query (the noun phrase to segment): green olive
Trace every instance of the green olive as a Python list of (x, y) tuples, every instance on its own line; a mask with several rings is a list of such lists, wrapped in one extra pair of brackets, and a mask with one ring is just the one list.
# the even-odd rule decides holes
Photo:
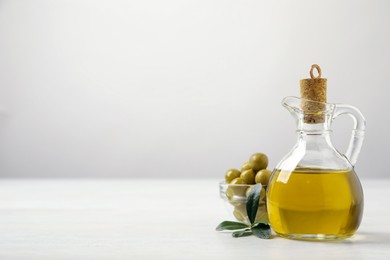
[(234, 210), (233, 214), (236, 218), (237, 219), (241, 221), (245, 221), (247, 219), (246, 204), (241, 202), (240, 204), (236, 204)]
[(225, 195), (226, 193), (226, 196), (229, 200), (230, 201), (232, 200), (234, 196), (234, 192), (233, 187), (229, 186), (226, 190)]
[(257, 221), (262, 222), (268, 223), (269, 222), (268, 215), (265, 205), (263, 206), (259, 206), (257, 212), (256, 216), (256, 220), (254, 221), (259, 222)]
[(265, 186), (267, 186), (271, 175), (271, 171), (266, 169), (263, 169), (258, 172), (255, 177), (255, 181), (256, 183), (260, 183)]
[(263, 206), (266, 205), (266, 199), (262, 200), (259, 200), (259, 206)]
[(233, 213), (234, 217), (239, 221), (244, 221), (245, 219), (245, 215), (243, 215), (242, 211), (240, 211), (236, 209), (233, 211)]
[[(233, 200), (235, 195), (241, 197), (245, 196), (245, 192), (247, 188), (246, 183), (243, 179), (239, 178), (236, 178), (232, 181), (231, 182), (226, 191), (226, 196), (227, 196), (229, 200)], [(236, 186), (235, 186), (236, 184), (240, 184)]]
[(263, 153), (255, 153), (250, 157), (249, 162), (250, 167), (256, 172), (262, 169), (266, 169), (268, 165), (268, 157)]
[(236, 204), (235, 205), (235, 210), (242, 212), (242, 214), (246, 216), (246, 202), (241, 202)]
[(264, 187), (261, 189), (259, 201), (259, 203), (265, 200), (266, 195), (266, 191)]
[(240, 178), (240, 179), (244, 180), (247, 184), (255, 184), (255, 174), (252, 169), (248, 170), (247, 170), (241, 173)]
[(247, 184), (245, 180), (240, 177), (234, 179), (229, 183), (232, 184), (234, 185), (235, 184)]
[(241, 172), (245, 172), (244, 171), (252, 169), (250, 165), (249, 166), (249, 162), (245, 162), (242, 166), (241, 168)]
[(241, 172), (239, 170), (235, 169), (229, 169), (225, 174), (225, 179), (226, 183), (229, 183), (233, 180), (239, 177), (240, 177)]

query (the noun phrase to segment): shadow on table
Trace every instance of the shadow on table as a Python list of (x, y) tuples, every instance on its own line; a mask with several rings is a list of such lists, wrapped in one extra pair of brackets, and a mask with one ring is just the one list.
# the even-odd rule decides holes
[(390, 247), (390, 233), (369, 232), (359, 232), (359, 233), (348, 239), (339, 241), (335, 241), (334, 243), (353, 244), (370, 245), (368, 244), (385, 245), (389, 245)]

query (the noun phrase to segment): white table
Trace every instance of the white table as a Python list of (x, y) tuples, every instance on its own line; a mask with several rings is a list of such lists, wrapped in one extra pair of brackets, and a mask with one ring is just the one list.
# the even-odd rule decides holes
[(275, 237), (266, 241), (255, 237), (232, 238), (230, 234), (216, 232), (215, 228), (219, 222), (226, 219), (227, 213), (223, 203), (218, 194), (218, 180), (136, 180), (126, 179), (124, 180), (0, 180), (0, 259), (183, 259), (335, 259), (390, 259), (390, 180), (362, 180), (365, 196), (365, 211), (363, 221), (357, 234), (350, 239), (336, 242), (310, 242), (289, 240)]

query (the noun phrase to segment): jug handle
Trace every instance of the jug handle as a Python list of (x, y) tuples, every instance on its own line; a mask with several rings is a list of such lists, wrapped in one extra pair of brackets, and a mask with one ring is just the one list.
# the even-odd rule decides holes
[(341, 115), (348, 115), (352, 117), (354, 126), (352, 132), (352, 134), (345, 156), (353, 166), (356, 164), (363, 142), (365, 133), (366, 123), (365, 119), (360, 110), (355, 107), (350, 105), (340, 104), (336, 104), (335, 109), (333, 115), (333, 119)]

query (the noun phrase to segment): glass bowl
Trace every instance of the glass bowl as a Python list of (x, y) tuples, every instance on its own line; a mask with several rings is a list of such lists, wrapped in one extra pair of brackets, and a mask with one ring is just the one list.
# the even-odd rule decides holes
[[(254, 185), (244, 184), (229, 184), (222, 180), (219, 185), (219, 190), (220, 196), (224, 201), (229, 214), (230, 218), (234, 218), (234, 220), (250, 224), (247, 214), (246, 209), (247, 195), (249, 191)], [(262, 189), (259, 202), (259, 205), (255, 221), (257, 222), (261, 221), (262, 222), (268, 223), (268, 215), (266, 205), (266, 190), (267, 186), (262, 186)]]

